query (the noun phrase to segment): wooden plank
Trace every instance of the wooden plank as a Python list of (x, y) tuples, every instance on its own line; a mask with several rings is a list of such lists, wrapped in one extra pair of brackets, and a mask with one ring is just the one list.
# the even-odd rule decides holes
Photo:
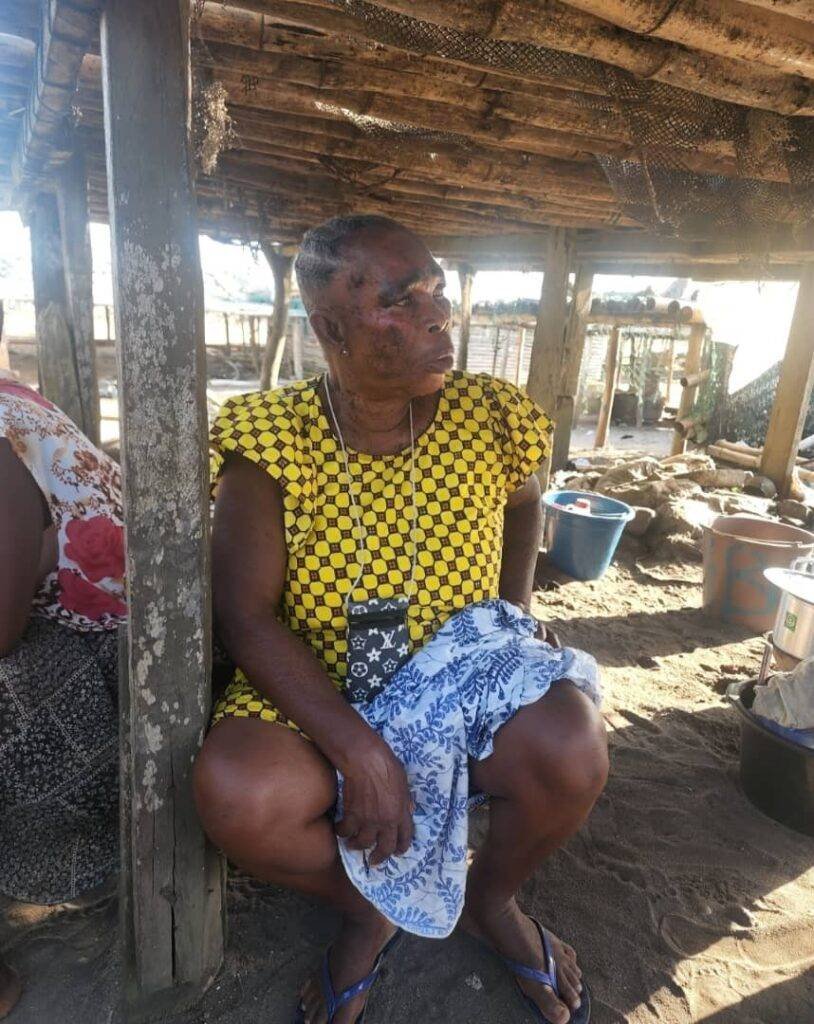
[(460, 281), (461, 299), (460, 326), (459, 331), (459, 342), (457, 354), (457, 369), (467, 370), (471, 322), (471, 298), (475, 272), (472, 267), (467, 264), (459, 264), (458, 271)]
[[(701, 360), (703, 344), (706, 332), (706, 325), (702, 323), (695, 323), (690, 329), (690, 334), (684, 372), (686, 376), (692, 376), (699, 373), (701, 366)], [(686, 440), (678, 425), (679, 421), (687, 419), (691, 412), (697, 393), (697, 387), (688, 387), (683, 389), (676, 417), (677, 424), (673, 439), (671, 454), (675, 455), (683, 453), (686, 448)]]
[(71, 321), (75, 368), (81, 412), (81, 428), (94, 444), (99, 445), (99, 424), (100, 410), (95, 355), (92, 282), (92, 259), (87, 208), (87, 186), (82, 151), (78, 149), (59, 172), (57, 192), (67, 303)]
[(276, 387), (285, 347), (286, 333), (293, 261), (292, 257), (276, 250), (272, 246), (261, 242), (261, 246), (272, 271), (274, 279), (274, 303), (273, 316), (268, 320), (267, 336), (260, 377), (260, 385), (262, 390)]
[(63, 264), (61, 235), (56, 198), (52, 193), (40, 193), (32, 199), (30, 214), (31, 252), (40, 389), (43, 395), (53, 402), (78, 426), (82, 426), (83, 412), (78, 383)]
[[(527, 389), (528, 394), (555, 420), (567, 362), (566, 335), (568, 278), (572, 249), (570, 234), (564, 229), (555, 227), (550, 233), (540, 301), (532, 346)], [(548, 459), (538, 472), (543, 488), (547, 485), (550, 466)]]
[(127, 542), (130, 732), (131, 756), (127, 762), (132, 808), (130, 838), (133, 951), (130, 1017), (140, 1018), (190, 1005), (210, 983), (222, 960), (223, 940), (220, 860), (205, 840), (192, 803), (191, 770), (208, 722), (210, 706), (211, 598), (208, 535), (209, 515), (203, 293), (187, 125), (189, 49), (185, 45), (185, 18), (177, 2), (108, 0), (101, 22), (109, 203), (111, 219)]
[(776, 392), (761, 463), (761, 472), (773, 481), (781, 495), (789, 495), (792, 486), (794, 466), (811, 395), (814, 378), (814, 268), (807, 268), (801, 278), (795, 308)]
[(620, 328), (617, 324), (612, 329), (608, 345), (605, 372), (605, 384), (597, 426), (594, 448), (604, 448), (607, 444), (618, 365)]
[(590, 268), (582, 265), (576, 271), (572, 304), (566, 331), (566, 354), (561, 389), (557, 398), (552, 459), (552, 470), (563, 469), (567, 464), (575, 413), (575, 406), (585, 341), (588, 314), (590, 307), (594, 275)]

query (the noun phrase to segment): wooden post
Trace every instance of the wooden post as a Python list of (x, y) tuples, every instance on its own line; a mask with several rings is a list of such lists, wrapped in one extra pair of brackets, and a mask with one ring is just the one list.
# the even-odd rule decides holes
[(575, 407), (584, 348), (588, 315), (590, 308), (594, 272), (587, 267), (579, 266), (575, 277), (573, 299), (566, 332), (566, 356), (561, 386), (554, 413), (556, 422), (553, 446), (552, 467), (555, 471), (563, 468), (567, 464), (575, 413)]
[(500, 346), (500, 337), (501, 331), (499, 323), (495, 325), (495, 337), (493, 345), (492, 376), (495, 376), (497, 372), (497, 365)]
[(801, 278), (794, 312), (775, 396), (761, 462), (761, 472), (773, 481), (781, 495), (788, 496), (792, 487), (794, 466), (811, 395), (814, 372), (814, 266), (807, 264)]
[(110, 307), (105, 303), (104, 310), (105, 314), (106, 330), (106, 338), (109, 343), (112, 339), (111, 330)]
[(4, 305), (2, 300), (0, 300), (0, 370), (10, 370), (10, 355), (8, 345), (4, 333)]
[[(676, 417), (676, 428), (674, 433), (671, 454), (675, 455), (682, 454), (686, 448), (686, 440), (679, 424), (690, 415), (697, 392), (697, 387), (690, 386), (683, 389)], [(699, 372), (701, 365), (702, 350), (707, 326), (701, 322), (691, 325), (684, 375), (691, 376)]]
[(225, 352), (227, 356), (231, 356), (230, 327), (228, 313), (225, 312), (221, 315), (223, 316), (225, 332)]
[(608, 345), (605, 370), (605, 384), (598, 421), (594, 447), (599, 448), (605, 447), (607, 443), (614, 396), (618, 365), (619, 345), (619, 337), (620, 329), (618, 325), (613, 325)]
[(676, 340), (674, 334), (669, 343), (668, 360), (668, 367), (666, 384), (665, 405), (669, 406), (670, 402), (674, 376), (675, 350)]
[(459, 334), (459, 343), (457, 355), (457, 369), (467, 370), (471, 320), (471, 296), (475, 273), (474, 269), (467, 264), (460, 264), (458, 268), (461, 292), (461, 314)]
[(261, 391), (277, 386), (285, 346), (292, 268), (293, 262), (292, 257), (274, 250), (270, 244), (260, 242), (274, 277), (274, 304), (273, 315), (268, 322), (267, 335), (260, 378)]
[(96, 364), (92, 282), (92, 259), (87, 206), (87, 181), (82, 150), (78, 148), (60, 170), (57, 192), (57, 199), (61, 232), (66, 296), (71, 322), (75, 369), (81, 413), (81, 428), (93, 443), (98, 445), (100, 438), (99, 430), (100, 408)]
[(299, 318), (295, 318), (292, 324), (292, 351), (294, 375), (296, 379), (302, 379), (304, 375), (303, 366), (303, 321)]
[(520, 333), (518, 341), (517, 356), (517, 362), (515, 382), (516, 386), (521, 386), (522, 370), (526, 337), (526, 328), (524, 327), (520, 329)]
[[(567, 361), (566, 337), (567, 295), (571, 244), (568, 232), (562, 228), (553, 228), (550, 232), (539, 308), (532, 347), (527, 390), (528, 394), (555, 420)], [(547, 485), (551, 463), (547, 460), (537, 472), (544, 490)]]
[(203, 288), (187, 126), (189, 49), (185, 42), (186, 15), (177, 2), (162, 0), (107, 0), (102, 12), (101, 33), (108, 195), (111, 224), (127, 544), (129, 737), (130, 755), (122, 763), (132, 800), (132, 822), (123, 859), (132, 879), (121, 922), (132, 957), (125, 965), (130, 1019), (173, 1013), (193, 1003), (212, 980), (223, 958), (222, 861), (205, 840), (193, 804), (190, 772), (209, 720), (211, 629), (208, 529), (209, 518)]
[(30, 213), (31, 248), (40, 390), (44, 396), (53, 402), (81, 429), (83, 422), (83, 412), (79, 389), (62, 254), (62, 243), (56, 197), (50, 193), (41, 193), (34, 198)]

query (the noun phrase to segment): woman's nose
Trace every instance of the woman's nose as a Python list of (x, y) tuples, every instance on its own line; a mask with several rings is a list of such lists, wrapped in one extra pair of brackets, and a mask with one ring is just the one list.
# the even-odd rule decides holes
[(433, 298), (433, 309), (431, 318), (428, 325), (428, 329), (429, 333), (438, 333), (446, 330), (449, 328), (451, 316), (451, 305), (448, 299), (444, 298), (441, 299)]

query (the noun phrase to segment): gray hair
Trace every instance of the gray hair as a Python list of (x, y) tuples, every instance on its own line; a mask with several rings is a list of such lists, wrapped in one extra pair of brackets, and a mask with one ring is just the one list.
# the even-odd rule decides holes
[(294, 265), (300, 292), (307, 307), (319, 290), (327, 285), (344, 262), (343, 250), (355, 235), (366, 230), (405, 230), (401, 224), (385, 216), (369, 214), (359, 214), (332, 218), (306, 232), (301, 243)]

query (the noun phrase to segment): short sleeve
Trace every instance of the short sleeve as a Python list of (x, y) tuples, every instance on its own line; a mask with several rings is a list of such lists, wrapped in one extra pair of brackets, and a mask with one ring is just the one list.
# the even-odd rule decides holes
[(521, 389), (507, 382), (494, 379), (492, 384), (497, 407), (501, 421), (498, 427), (503, 440), (506, 493), (510, 494), (519, 489), (551, 454), (554, 423), (547, 413)]

